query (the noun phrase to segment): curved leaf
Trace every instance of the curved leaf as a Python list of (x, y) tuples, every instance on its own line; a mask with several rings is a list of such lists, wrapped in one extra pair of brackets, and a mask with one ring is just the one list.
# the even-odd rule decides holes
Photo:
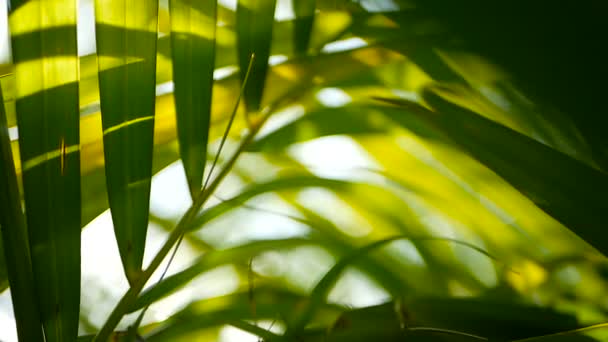
[(254, 256), (265, 251), (289, 248), (305, 244), (309, 244), (313, 240), (297, 238), (292, 239), (270, 240), (257, 241), (224, 250), (216, 250), (208, 252), (196, 261), (193, 265), (182, 271), (166, 278), (156, 285), (143, 292), (138, 298), (129, 312), (134, 312), (163, 298), (185, 285), (197, 276), (206, 271), (225, 264), (236, 263), (245, 261)]
[(253, 184), (239, 194), (228, 200), (207, 209), (196, 218), (191, 225), (191, 229), (195, 229), (199, 228), (206, 223), (226, 212), (243, 204), (248, 200), (258, 195), (269, 192), (298, 189), (306, 187), (325, 187), (334, 190), (344, 189), (348, 187), (348, 182), (312, 176), (289, 176), (291, 177), (280, 178), (263, 183), (257, 184)]
[(545, 145), (485, 118), (473, 112), (446, 101), (435, 92), (429, 90), (424, 93), (424, 98), (437, 112), (418, 112), (426, 116), (460, 146), (489, 168), (499, 175), (534, 202), (540, 208), (558, 220), (590, 244), (606, 255), (608, 251), (608, 235), (604, 233), (605, 223), (608, 218), (608, 206), (603, 199), (603, 194), (608, 192), (608, 178), (605, 174)]

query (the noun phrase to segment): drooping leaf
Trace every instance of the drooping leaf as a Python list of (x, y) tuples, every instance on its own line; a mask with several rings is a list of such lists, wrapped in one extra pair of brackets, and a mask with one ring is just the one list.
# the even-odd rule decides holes
[(348, 183), (343, 181), (321, 178), (313, 176), (291, 176), (273, 180), (263, 183), (252, 185), (234, 197), (206, 210), (197, 217), (191, 225), (191, 229), (199, 228), (206, 222), (208, 222), (229, 210), (237, 207), (243, 204), (248, 200), (258, 195), (269, 192), (284, 190), (289, 190), (300, 189), (306, 187), (324, 187), (336, 190), (347, 188)]
[(293, 239), (288, 239), (261, 241), (256, 241), (243, 245), (223, 250), (217, 250), (211, 251), (205, 254), (190, 267), (180, 272), (168, 277), (156, 285), (148, 289), (142, 293), (129, 311), (131, 312), (136, 311), (161, 299), (177, 290), (185, 285), (197, 276), (216, 267), (227, 264), (243, 262), (251, 258), (260, 253), (271, 250), (285, 249), (309, 243), (313, 240), (295, 238)]
[(33, 272), (40, 313), (46, 339), (50, 342), (72, 340), (77, 338), (80, 297), (80, 157), (78, 75), (79, 70), (76, 43), (76, 29), (77, 7), (74, 0), (32, 1), (13, 0), (11, 6), (10, 21), (13, 57), (15, 65), (16, 105), (26, 215)]
[(0, 222), (3, 256), (6, 266), (9, 283), (11, 287), (11, 295), (18, 336), (21, 341), (43, 341), (40, 316), (36, 299), (30, 252), (25, 219), (21, 207), (21, 202), (10, 143), (6, 117), (2, 100), (2, 91), (0, 87)]
[[(306, 301), (307, 297), (279, 287), (266, 285), (254, 288), (253, 301), (248, 290), (224, 296), (201, 300), (192, 304), (181, 312), (176, 314), (162, 326), (145, 337), (148, 342), (172, 340), (182, 335), (214, 326), (228, 324), (241, 320), (252, 320), (265, 319), (274, 320), (292, 316), (293, 308)], [(338, 311), (340, 307), (333, 305), (327, 305), (323, 307), (329, 311)]]
[(604, 254), (608, 253), (608, 237), (604, 231), (604, 223), (607, 218), (608, 208), (602, 198), (602, 194), (608, 191), (608, 178), (605, 174), (545, 145), (485, 118), (471, 111), (448, 102), (436, 92), (430, 90), (425, 92), (424, 99), (437, 111), (424, 113), (419, 111), (438, 126), (452, 139), (469, 153), (516, 188), (547, 213), (561, 222), (579, 236)]
[(356, 249), (339, 260), (323, 277), (314, 288), (310, 296), (310, 300), (302, 309), (298, 317), (289, 328), (288, 336), (295, 337), (299, 336), (315, 312), (317, 307), (321, 305), (345, 269), (358, 259), (366, 255), (375, 250), (400, 239), (408, 239), (420, 241), (438, 241), (458, 244), (474, 250), (496, 261), (496, 258), (484, 250), (476, 246), (466, 242), (449, 238), (431, 237), (412, 237), (403, 235), (399, 235), (375, 241)]
[(237, 26), (236, 31), (237, 37), (238, 61), (241, 82), (244, 81), (251, 58), (253, 58), (253, 65), (246, 88), (245, 86), (244, 97), (246, 106), (249, 111), (257, 111), (260, 107), (265, 86), (266, 76), (268, 69), (268, 59), (270, 55), (276, 0), (239, 0), (237, 4)]
[(151, 0), (122, 0), (110, 2), (97, 0), (95, 4), (97, 54), (98, 58), (100, 102), (101, 107), (106, 175), (109, 203), (112, 214), (115, 234), (126, 277), (131, 283), (140, 273), (144, 251), (148, 217), (152, 159), (155, 106), (155, 81), (158, 2)]
[(560, 332), (517, 340), (512, 342), (554, 342), (552, 341), (561, 342), (579, 342), (577, 341), (585, 342), (604, 341), (608, 336), (608, 324), (602, 323), (586, 327), (567, 331), (564, 329)]
[(202, 1), (180, 0), (170, 0), (169, 4), (171, 17), (171, 44), (175, 102), (179, 144), (181, 156), (192, 196), (201, 190), (207, 151), (208, 133), (210, 124), (213, 75), (215, 60), (216, 10), (217, 3), (215, 0)]

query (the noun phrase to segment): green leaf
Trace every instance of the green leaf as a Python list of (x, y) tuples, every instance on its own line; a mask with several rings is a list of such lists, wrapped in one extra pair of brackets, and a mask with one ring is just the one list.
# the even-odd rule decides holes
[(408, 327), (431, 327), (439, 329), (454, 330), (485, 337), (491, 340), (508, 340), (558, 332), (562, 330), (576, 329), (578, 325), (576, 317), (547, 308), (524, 303), (520, 301), (482, 296), (473, 298), (425, 297), (406, 298), (399, 303), (402, 319)]
[(226, 212), (243, 204), (248, 200), (258, 195), (269, 192), (275, 192), (285, 190), (294, 190), (306, 187), (322, 187), (334, 190), (344, 189), (348, 187), (348, 182), (343, 181), (304, 175), (298, 176), (296, 175), (272, 180), (264, 183), (254, 184), (250, 186), (237, 195), (228, 200), (207, 209), (197, 217), (191, 225), (191, 229), (196, 229), (201, 227), (205, 223), (210, 221)]
[(430, 139), (437, 139), (438, 137), (426, 123), (414, 116), (405, 114), (401, 111), (389, 106), (372, 105), (356, 103), (340, 107), (324, 107), (308, 111), (304, 116), (292, 122), (286, 124), (258, 139), (249, 147), (249, 151), (277, 152), (281, 151), (293, 144), (310, 140), (320, 137), (334, 135), (343, 135), (355, 136), (387, 133), (393, 127), (389, 119), (399, 123), (418, 135)]
[(80, 299), (80, 164), (78, 61), (76, 42), (77, 5), (75, 0), (31, 1), (12, 0), (10, 22), (16, 86), (16, 107), (26, 215), (33, 272), (40, 313), (46, 340), (50, 342), (75, 340), (77, 336)]
[[(254, 288), (253, 299), (249, 291), (243, 291), (224, 296), (201, 300), (192, 304), (181, 312), (176, 314), (161, 327), (145, 337), (148, 342), (161, 341), (169, 341), (185, 334), (220, 325), (229, 324), (243, 320), (250, 320), (267, 319), (274, 320), (292, 316), (294, 307), (306, 301), (307, 297), (282, 288), (265, 285)], [(332, 305), (326, 305), (326, 310), (337, 311), (339, 307)]]
[(97, 52), (98, 56), (100, 101), (102, 118), (105, 164), (109, 203), (112, 214), (115, 234), (126, 277), (131, 284), (141, 271), (148, 220), (153, 143), (155, 104), (155, 81), (158, 2), (151, 0), (118, 0), (110, 3), (100, 0), (95, 2)]
[(603, 194), (608, 192), (608, 178), (605, 174), (545, 145), (479, 115), (467, 109), (460, 107), (445, 100), (435, 91), (429, 90), (424, 93), (424, 98), (437, 112), (418, 111), (420, 115), (424, 115), (435, 124), (466, 151), (504, 179), (534, 202), (537, 206), (555, 218), (605, 255), (608, 255), (608, 236), (605, 232), (605, 223), (608, 218), (608, 206), (603, 199)]
[(143, 292), (138, 298), (129, 312), (134, 312), (163, 298), (185, 285), (197, 276), (204, 272), (225, 264), (238, 263), (243, 262), (265, 251), (284, 249), (306, 244), (313, 243), (308, 239), (295, 238), (291, 239), (269, 240), (256, 241), (243, 245), (223, 250), (216, 250), (208, 252), (201, 257), (191, 266), (182, 271), (164, 279), (163, 281)]
[(244, 93), (245, 103), (248, 111), (256, 111), (260, 109), (268, 68), (268, 59), (270, 55), (276, 0), (239, 0), (237, 4), (237, 28), (238, 62), (240, 70), (240, 76), (241, 82), (244, 82), (250, 59), (253, 58), (253, 66)]
[(216, 0), (197, 1), (189, 0), (170, 0), (169, 4), (171, 17), (171, 43), (174, 89), (178, 135), (181, 156), (192, 197), (200, 191), (205, 167), (210, 120), (214, 64), (215, 57), (216, 13)]
[(295, 18), (294, 23), (294, 49), (295, 55), (305, 55), (308, 50), (311, 38), (311, 35), (315, 17), (316, 0), (299, 0), (293, 2)]
[(21, 207), (21, 201), (8, 132), (7, 121), (4, 109), (2, 91), (0, 87), (0, 217), (0, 221), (3, 255), (11, 288), (11, 295), (19, 340), (24, 341), (43, 341), (40, 317), (34, 287), (34, 281), (25, 219)]
[(608, 323), (602, 323), (586, 327), (568, 331), (564, 331), (552, 334), (534, 337), (513, 341), (514, 342), (580, 342), (585, 342), (604, 341), (608, 336)]
[(375, 241), (357, 249), (343, 257), (329, 270), (317, 284), (310, 295), (310, 299), (286, 334), (289, 336), (298, 336), (308, 323), (318, 307), (325, 301), (327, 296), (345, 269), (358, 259), (379, 248), (383, 247), (392, 242), (402, 239), (408, 239), (414, 241), (438, 241), (458, 244), (472, 249), (496, 261), (497, 259), (484, 250), (476, 246), (466, 242), (449, 238), (431, 237), (414, 237), (403, 235), (399, 235)]

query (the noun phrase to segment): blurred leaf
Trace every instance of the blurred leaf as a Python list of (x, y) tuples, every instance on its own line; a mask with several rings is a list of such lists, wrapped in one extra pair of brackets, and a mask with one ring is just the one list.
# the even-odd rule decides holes
[(406, 114), (401, 110), (397, 110), (393, 107), (360, 103), (354, 103), (339, 107), (325, 107), (310, 110), (302, 117), (282, 126), (258, 139), (249, 147), (249, 151), (280, 152), (295, 143), (308, 141), (320, 137), (334, 135), (347, 135), (355, 137), (360, 135), (379, 134), (386, 134), (393, 129), (393, 122), (397, 122), (419, 136), (431, 139), (438, 139), (439, 137), (427, 123), (414, 116)]
[(158, 3), (152, 0), (117, 0), (110, 3), (102, 0), (96, 0), (95, 5), (96, 29), (96, 37), (99, 72), (99, 85), (104, 143), (105, 164), (109, 202), (117, 241), (126, 277), (131, 284), (140, 273), (144, 251), (148, 217), (153, 145), (155, 102), (155, 84), (157, 25)]
[(263, 183), (253, 184), (235, 196), (202, 212), (192, 223), (191, 229), (196, 229), (201, 227), (206, 223), (223, 214), (227, 211), (237, 207), (243, 204), (248, 200), (260, 194), (285, 190), (293, 190), (308, 187), (323, 187), (335, 190), (348, 188), (348, 183), (343, 181), (329, 179), (312, 176), (292, 176), (279, 178)]
[(570, 157), (468, 110), (448, 102), (431, 90), (424, 93), (425, 100), (438, 111), (427, 113), (429, 119), (439, 126), (443, 131), (468, 152), (507, 181), (524, 194), (543, 210), (563, 223), (574, 232), (604, 254), (608, 254), (608, 236), (604, 232), (603, 222), (607, 219), (608, 208), (602, 198), (602, 194), (608, 191), (608, 179), (606, 175)]
[(14, 315), (16, 321), (18, 337), (23, 341), (43, 341), (40, 317), (35, 295), (34, 281), (25, 219), (21, 207), (21, 202), (16, 173), (15, 172), (5, 112), (2, 100), (2, 92), (0, 88), (0, 161), (1, 165), (0, 170), (0, 213), (1, 243), (0, 247), (3, 251), (0, 257), (4, 258), (4, 263), (1, 267), (5, 264), (9, 282), (11, 286), (11, 296)]
[(237, 15), (237, 30), (236, 28), (238, 51), (238, 61), (240, 72), (240, 79), (242, 83), (246, 77), (246, 73), (251, 58), (253, 58), (253, 66), (244, 93), (245, 103), (249, 111), (259, 111), (265, 86), (268, 67), (268, 59), (270, 55), (276, 0), (239, 0), (237, 4), (236, 17)]
[[(249, 291), (244, 291), (224, 296), (207, 299), (196, 302), (175, 315), (158, 329), (145, 336), (148, 342), (172, 340), (182, 335), (214, 326), (229, 324), (235, 321), (244, 320), (257, 320), (261, 319), (280, 320), (290, 317), (293, 313), (293, 308), (307, 300), (307, 297), (287, 290), (270, 286), (255, 287), (252, 300)], [(335, 311), (340, 308), (327, 304), (326, 309)]]
[(50, 342), (72, 340), (77, 337), (80, 299), (80, 153), (78, 89), (78, 67), (76, 27), (77, 6), (75, 0), (31, 1), (12, 0), (10, 22), (13, 58), (15, 64), (16, 104), (25, 204), (30, 250), (37, 297), (46, 340)]
[(606, 52), (598, 48), (594, 42), (605, 40), (608, 24), (603, 15), (608, 9), (606, 2), (590, 0), (558, 6), (545, 1), (531, 2), (525, 0), (489, 2), (473, 0), (447, 4), (440, 0), (414, 0), (414, 6), (435, 19), (466, 44), (468, 50), (478, 54), (501, 66), (509, 74), (519, 87), (539, 103), (547, 103), (566, 113), (577, 125), (590, 145), (596, 161), (605, 169), (608, 159), (608, 137), (604, 130), (606, 120), (600, 108), (604, 108), (603, 91), (605, 84), (605, 68)]
[(485, 337), (491, 340), (508, 340), (558, 332), (562, 330), (574, 329), (578, 327), (577, 319), (572, 315), (561, 313), (549, 308), (535, 306), (507, 299), (498, 299), (481, 297), (475, 298), (455, 298), (423, 297), (403, 300), (400, 306), (403, 321), (409, 328), (419, 326), (458, 331)]
[(268, 240), (257, 241), (227, 249), (210, 251), (206, 253), (186, 269), (167, 278), (142, 293), (129, 311), (134, 312), (163, 298), (171, 294), (204, 272), (225, 264), (238, 263), (244, 262), (253, 257), (263, 252), (271, 250), (275, 251), (282, 249), (291, 248), (300, 245), (313, 243), (308, 239), (296, 238), (292, 239)]
[(544, 342), (548, 341), (553, 342), (553, 341), (560, 342), (576, 342), (580, 341), (583, 342), (604, 341), (608, 336), (608, 324), (604, 323), (574, 330), (564, 331), (558, 333), (542, 336), (534, 337), (518, 340), (512, 342)]
[(496, 261), (496, 258), (480, 248), (466, 242), (449, 238), (431, 237), (414, 237), (403, 235), (399, 235), (376, 241), (370, 243), (353, 251), (342, 258), (329, 270), (317, 284), (310, 295), (310, 300), (301, 311), (300, 315), (290, 327), (290, 331), (286, 333), (289, 336), (297, 338), (306, 326), (318, 307), (325, 301), (327, 296), (345, 269), (358, 259), (362, 257), (376, 249), (383, 247), (392, 242), (402, 239), (416, 240), (421, 242), (424, 241), (440, 241), (458, 244), (472, 249)]
[(316, 0), (300, 0), (298, 1), (293, 1), (295, 18), (294, 23), (294, 36), (293, 36), (295, 55), (305, 55), (307, 52), (309, 47), (315, 16)]
[(216, 1), (170, 0), (169, 4), (171, 15), (171, 44), (174, 85), (174, 92), (180, 153), (188, 181), (190, 192), (193, 197), (201, 190), (207, 151), (208, 132), (210, 123), (213, 77), (215, 54), (216, 16)]

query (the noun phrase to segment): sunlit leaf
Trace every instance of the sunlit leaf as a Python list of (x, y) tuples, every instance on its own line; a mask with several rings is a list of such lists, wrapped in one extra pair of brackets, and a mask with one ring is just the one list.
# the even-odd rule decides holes
[(169, 3), (171, 15), (171, 44), (177, 124), (181, 156), (188, 181), (190, 191), (193, 196), (201, 189), (206, 159), (207, 145), (211, 111), (212, 87), (215, 61), (216, 9), (216, 1), (205, 1), (171, 0)]
[(13, 58), (15, 66), (16, 106), (26, 214), (33, 271), (41, 318), (47, 342), (74, 340), (77, 335), (80, 298), (80, 159), (78, 77), (79, 70), (76, 43), (76, 1), (67, 0), (39, 1), (17, 1), (11, 1), (10, 22)]
[(131, 283), (140, 273), (144, 253), (148, 216), (152, 163), (155, 104), (155, 84), (157, 24), (158, 3), (150, 0), (140, 1), (125, 0), (109, 2), (97, 0), (95, 4), (97, 53), (99, 69), (99, 84), (102, 118), (105, 164), (109, 202), (117, 241), (126, 277)]
[(425, 100), (438, 111), (426, 113), (432, 121), (468, 152), (510, 183), (546, 212), (560, 221), (582, 238), (605, 254), (608, 253), (608, 237), (604, 232), (604, 223), (608, 209), (601, 199), (601, 194), (608, 190), (608, 179), (606, 175), (570, 157), (507, 128), (482, 117), (466, 109), (457, 106), (443, 99), (436, 92), (428, 91), (425, 95)]

